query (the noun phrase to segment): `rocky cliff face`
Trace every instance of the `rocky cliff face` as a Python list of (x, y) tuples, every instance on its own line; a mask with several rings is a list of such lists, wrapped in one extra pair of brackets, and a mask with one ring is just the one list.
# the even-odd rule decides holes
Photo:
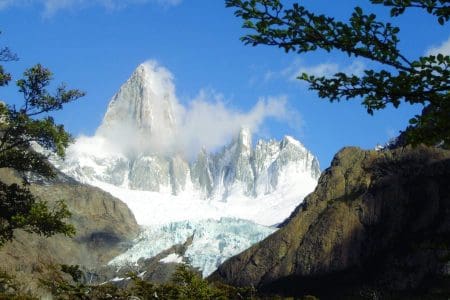
[[(175, 96), (175, 88), (172, 82), (172, 75), (164, 69), (154, 64), (141, 64), (113, 97), (110, 102), (102, 123), (98, 129), (97, 134), (110, 138), (117, 138), (122, 133), (122, 137), (126, 139), (131, 137), (127, 134), (138, 132), (136, 139), (132, 142), (141, 144), (142, 145), (135, 144), (130, 146), (142, 146), (141, 150), (150, 145), (145, 145), (146, 142), (157, 142), (162, 144), (171, 139), (177, 126), (177, 117), (180, 113), (181, 108), (178, 103)], [(149, 141), (148, 138), (153, 138), (153, 141)]]
[[(301, 143), (289, 136), (285, 136), (282, 141), (269, 141), (259, 140), (254, 148), (252, 147), (251, 134), (248, 130), (242, 129), (237, 138), (220, 152), (209, 156), (210, 165), (207, 170), (207, 174), (211, 174), (211, 192), (208, 196), (217, 199), (226, 200), (228, 196), (234, 194), (246, 196), (256, 197), (273, 193), (277, 190), (282, 190), (285, 185), (292, 185), (293, 181), (304, 185), (308, 177), (316, 181), (320, 174), (320, 168), (317, 160)], [(193, 171), (194, 179), (196, 174)]]
[[(38, 294), (38, 280), (54, 267), (59, 268), (59, 264), (79, 265), (83, 271), (87, 272), (89, 277), (84, 280), (96, 282), (95, 274), (99, 268), (115, 256), (127, 249), (131, 241), (137, 235), (139, 228), (132, 213), (124, 203), (105, 192), (97, 188), (81, 184), (62, 176), (57, 180), (41, 184), (35, 183), (31, 185), (31, 191), (42, 199), (48, 202), (50, 206), (60, 199), (64, 200), (72, 214), (69, 221), (76, 227), (76, 235), (72, 238), (59, 235), (48, 238), (41, 237), (35, 234), (18, 231), (14, 240), (0, 249), (0, 265), (1, 269), (11, 275), (15, 275), (19, 282), (27, 283), (27, 288)], [(0, 175), (3, 182), (14, 182), (18, 180), (12, 172), (2, 169)]]
[[(335, 157), (330, 168), (323, 173), (316, 189), (294, 212), (285, 226), (261, 242), (225, 262), (210, 278), (235, 285), (246, 286), (250, 285), (257, 286), (262, 291), (295, 295), (313, 294), (323, 299), (332, 299), (354, 297), (371, 299), (388, 298), (394, 295), (408, 297), (432, 292), (437, 298), (449, 292), (450, 256), (450, 152), (444, 150), (424, 148), (383, 151), (366, 151), (356, 148), (344, 148)], [(431, 287), (441, 287), (430, 292)]]

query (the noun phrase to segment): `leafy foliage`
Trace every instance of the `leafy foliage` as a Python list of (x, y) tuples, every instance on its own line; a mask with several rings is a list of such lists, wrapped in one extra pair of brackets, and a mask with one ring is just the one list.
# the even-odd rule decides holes
[(75, 282), (79, 282), (83, 276), (83, 272), (80, 269), (78, 265), (67, 265), (63, 264), (62, 266), (61, 264), (61, 271), (70, 275)]
[[(7, 168), (15, 170), (23, 179), (22, 184), (7, 184), (0, 181), (0, 246), (13, 238), (14, 229), (20, 229), (47, 236), (59, 233), (70, 235), (74, 234), (74, 227), (62, 221), (71, 215), (62, 201), (58, 202), (54, 208), (50, 209), (45, 202), (39, 199), (28, 190), (28, 176), (32, 174), (46, 178), (54, 178), (56, 175), (54, 170), (44, 155), (33, 150), (33, 146), (37, 145), (51, 151), (55, 152), (60, 156), (64, 156), (64, 151), (71, 140), (71, 136), (65, 131), (62, 125), (55, 124), (54, 120), (48, 113), (62, 109), (64, 104), (71, 102), (85, 94), (78, 90), (66, 90), (65, 85), (59, 86), (54, 94), (50, 93), (47, 89), (52, 79), (52, 72), (38, 64), (24, 71), (24, 77), (16, 82), (18, 88), (24, 99), (23, 105), (19, 107), (0, 101), (0, 168)], [(6, 47), (0, 49), (0, 62), (14, 61), (18, 58)], [(12, 79), (11, 74), (7, 73), (4, 68), (0, 65), (0, 87), (7, 85)]]
[(404, 13), (407, 8), (418, 8), (425, 9), (429, 13), (438, 17), (438, 22), (442, 25), (449, 20), (450, 14), (450, 7), (446, 4), (448, 4), (448, 0), (429, 0), (425, 1), (421, 0), (371, 0), (372, 3), (377, 4), (382, 4), (385, 6), (392, 7), (390, 12), (392, 17), (398, 16)]
[[(362, 104), (370, 115), (376, 110), (382, 109), (391, 104), (396, 108), (403, 102), (413, 104), (420, 104), (426, 107), (423, 113), (412, 118), (407, 129), (407, 141), (414, 145), (421, 143), (432, 145), (442, 142), (450, 146), (450, 56), (441, 54), (424, 56), (414, 60), (409, 59), (401, 53), (398, 45), (400, 28), (378, 20), (375, 14), (366, 14), (360, 7), (356, 7), (347, 22), (338, 21), (331, 17), (314, 13), (296, 3), (286, 9), (280, 0), (226, 0), (226, 6), (236, 8), (235, 15), (243, 19), (243, 27), (254, 32), (241, 38), (244, 44), (277, 46), (287, 52), (305, 53), (321, 49), (329, 52), (336, 50), (345, 53), (350, 57), (361, 57), (380, 64), (380, 70), (369, 69), (364, 71), (363, 75), (350, 75), (340, 72), (330, 77), (302, 74), (298, 78), (309, 83), (309, 88), (317, 92), (319, 97), (335, 101), (355, 99), (362, 99)], [(450, 6), (447, 0), (370, 0), (374, 4), (382, 4), (391, 8), (391, 16), (398, 16), (410, 8), (420, 8), (437, 17), (440, 24), (444, 26), (450, 17)]]
[(25, 187), (14, 184), (8, 185), (0, 181), (0, 245), (12, 239), (14, 230), (19, 228), (31, 233), (37, 233), (46, 236), (50, 236), (57, 233), (63, 233), (67, 235), (74, 235), (74, 227), (63, 222), (62, 219), (67, 218), (71, 215), (62, 201), (58, 202), (56, 209), (50, 210), (46, 203), (41, 201), (36, 201), (36, 197)]
[[(17, 60), (17, 56), (7, 47), (2, 47), (4, 48), (0, 48), (0, 61), (4, 62)], [(11, 79), (11, 75), (4, 70), (3, 66), (0, 65), (0, 87), (6, 85)], [(0, 33), (1, 35), (1, 30)]]
[[(247, 288), (236, 288), (222, 284), (210, 283), (204, 279), (187, 265), (181, 265), (177, 269), (169, 283), (163, 284), (154, 284), (144, 280), (135, 274), (128, 274), (129, 277), (125, 280), (129, 282), (119, 287), (110, 283), (98, 285), (88, 285), (68, 279), (62, 273), (55, 269), (49, 273), (49, 277), (40, 281), (44, 287), (49, 288), (53, 295), (58, 299), (169, 299), (193, 299), (197, 300), (206, 299), (258, 299), (255, 295), (255, 290)], [(72, 275), (73, 271), (82, 277), (77, 266), (62, 266), (62, 270)]]
[(200, 300), (215, 299), (252, 299), (255, 293), (255, 291), (249, 288), (237, 288), (217, 283), (211, 283), (202, 278), (200, 274), (194, 271), (190, 266), (182, 264), (176, 270), (172, 277), (171, 282), (159, 285), (153, 284), (143, 280), (137, 276), (131, 275), (133, 282), (133, 286), (131, 289), (132, 294), (143, 299), (196, 299)]

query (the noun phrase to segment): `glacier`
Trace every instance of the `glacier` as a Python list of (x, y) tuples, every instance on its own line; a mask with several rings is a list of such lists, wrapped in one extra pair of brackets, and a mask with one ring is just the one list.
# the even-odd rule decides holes
[(184, 221), (146, 227), (144, 231), (141, 233), (133, 247), (126, 252), (118, 256), (108, 263), (111, 265), (118, 266), (132, 264), (143, 258), (149, 258), (154, 256), (176, 244), (183, 244), (188, 238), (192, 237), (191, 244), (182, 256), (174, 253), (170, 254), (161, 260), (162, 263), (187, 262), (203, 271), (202, 272), (203, 276), (208, 276), (222, 263), (228, 258), (243, 251), (255, 243), (263, 239), (276, 230), (273, 228), (259, 225), (249, 221), (232, 218), (222, 218), (217, 220)]
[[(280, 140), (259, 140), (254, 143), (251, 129), (242, 124), (230, 142), (223, 141), (224, 147), (211, 152), (203, 147), (193, 159), (188, 157), (178, 142), (186, 137), (180, 136), (184, 107), (178, 102), (170, 72), (154, 63), (145, 63), (139, 66), (111, 100), (102, 122), (93, 137), (79, 137), (67, 151), (65, 161), (51, 157), (52, 163), (63, 172), (81, 182), (99, 187), (125, 202), (134, 214), (143, 231), (131, 249), (112, 260), (109, 264), (117, 266), (136, 262), (141, 258), (150, 258), (173, 245), (183, 243), (190, 237), (192, 242), (182, 257), (184, 261), (202, 270), (204, 275), (210, 274), (224, 260), (244, 250), (276, 230), (275, 226), (287, 218), (290, 214), (315, 187), (320, 174), (318, 159), (301, 143), (289, 135)], [(180, 261), (179, 256), (171, 256), (167, 261), (173, 260)]]

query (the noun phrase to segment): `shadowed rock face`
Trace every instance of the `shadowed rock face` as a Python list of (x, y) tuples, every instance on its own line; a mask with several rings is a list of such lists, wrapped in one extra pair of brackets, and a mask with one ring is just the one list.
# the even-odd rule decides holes
[[(95, 274), (99, 268), (128, 247), (131, 240), (137, 235), (139, 228), (132, 213), (124, 203), (105, 192), (97, 188), (77, 183), (61, 175), (57, 180), (40, 184), (32, 184), (30, 188), (33, 193), (49, 203), (50, 207), (59, 200), (64, 200), (73, 216), (68, 221), (76, 227), (76, 234), (73, 238), (57, 235), (47, 238), (17, 230), (14, 240), (0, 249), (0, 268), (10, 274), (16, 276), (19, 282), (26, 282), (29, 289), (38, 294), (37, 289), (38, 279), (54, 266), (59, 266), (59, 264), (80, 265), (82, 270)], [(6, 182), (18, 181), (12, 172), (3, 169), (0, 173), (0, 178)], [(96, 279), (93, 277), (87, 280)]]
[(356, 148), (344, 148), (335, 157), (330, 168), (324, 171), (317, 187), (293, 213), (284, 227), (253, 247), (225, 262), (210, 278), (234, 285), (244, 286), (253, 285), (266, 292), (296, 295), (313, 294), (325, 299), (363, 295), (367, 293), (379, 296), (397, 294), (426, 292), (432, 286), (444, 282), (443, 286), (449, 287), (450, 261), (450, 152), (444, 150), (424, 148), (408, 149), (399, 149), (391, 151), (366, 151)]

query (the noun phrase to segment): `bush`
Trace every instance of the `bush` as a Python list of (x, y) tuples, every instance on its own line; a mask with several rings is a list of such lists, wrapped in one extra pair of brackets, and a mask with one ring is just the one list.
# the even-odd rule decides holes
[(49, 289), (56, 299), (146, 299), (194, 299), (199, 300), (206, 299), (255, 299), (256, 290), (249, 288), (236, 288), (220, 283), (210, 283), (201, 277), (201, 275), (188, 265), (180, 265), (177, 269), (169, 283), (163, 284), (154, 284), (145, 280), (133, 273), (128, 274), (126, 280), (130, 282), (124, 287), (119, 287), (111, 283), (107, 283), (98, 285), (87, 285), (77, 282), (76, 278), (82, 278), (83, 275), (78, 266), (72, 266), (62, 265), (61, 268), (53, 268), (46, 278), (41, 280), (43, 287)]

